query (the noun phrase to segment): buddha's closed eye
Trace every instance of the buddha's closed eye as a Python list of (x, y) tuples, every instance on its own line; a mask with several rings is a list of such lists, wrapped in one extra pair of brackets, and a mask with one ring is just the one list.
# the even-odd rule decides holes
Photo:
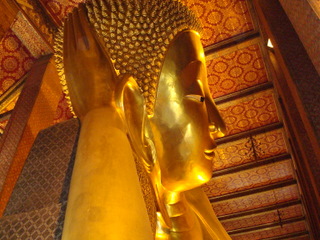
[(187, 95), (184, 97), (195, 101), (201, 102), (204, 102), (205, 101), (205, 97), (201, 96), (203, 95), (192, 94), (188, 94), (190, 95)]

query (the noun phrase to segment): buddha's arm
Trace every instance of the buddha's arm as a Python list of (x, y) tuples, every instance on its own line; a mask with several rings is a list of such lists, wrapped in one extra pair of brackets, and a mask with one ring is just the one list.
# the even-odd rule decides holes
[(76, 9), (65, 23), (64, 50), (64, 61), (66, 77), (72, 103), (75, 111), (81, 121), (81, 130), (72, 177), (62, 240), (124, 240), (133, 239), (150, 240), (154, 238), (151, 229), (136, 170), (131, 148), (116, 107), (114, 101), (114, 85), (116, 76), (111, 63), (92, 33), (83, 8), (80, 6), (80, 10)]
[(64, 227), (62, 240), (130, 240), (150, 240), (154, 238), (152, 233), (148, 216), (142, 194), (130, 145), (125, 134), (121, 128), (121, 121), (114, 109), (108, 108), (101, 108), (90, 111), (83, 119), (75, 164), (73, 172)]

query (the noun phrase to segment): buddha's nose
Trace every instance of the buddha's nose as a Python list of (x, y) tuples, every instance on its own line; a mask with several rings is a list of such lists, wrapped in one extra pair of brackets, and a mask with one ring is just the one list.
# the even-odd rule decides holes
[(206, 102), (208, 116), (209, 124), (209, 130), (210, 134), (213, 139), (220, 138), (226, 135), (226, 126), (223, 120), (221, 115), (218, 110), (215, 104), (211, 98)]

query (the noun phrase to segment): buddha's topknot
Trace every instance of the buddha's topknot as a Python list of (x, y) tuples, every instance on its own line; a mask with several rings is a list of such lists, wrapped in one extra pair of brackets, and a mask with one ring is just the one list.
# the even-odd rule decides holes
[[(155, 100), (159, 76), (166, 52), (170, 43), (179, 32), (186, 30), (194, 30), (199, 32), (201, 29), (200, 25), (195, 16), (188, 8), (178, 1), (172, 0), (91, 0), (86, 2), (86, 6), (89, 20), (104, 44), (108, 53), (111, 58), (115, 68), (119, 72), (120, 78), (125, 74), (129, 74), (135, 78), (145, 98), (148, 114), (152, 114)], [(57, 47), (57, 64), (60, 71), (63, 85), (66, 86), (63, 70), (62, 48)], [(60, 40), (62, 37), (63, 30), (60, 30)]]

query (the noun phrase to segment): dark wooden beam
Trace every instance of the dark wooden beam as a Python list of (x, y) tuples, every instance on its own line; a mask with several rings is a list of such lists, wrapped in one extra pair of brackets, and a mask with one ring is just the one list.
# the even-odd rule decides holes
[(303, 231), (301, 232), (290, 233), (288, 234), (274, 237), (268, 238), (263, 239), (265, 240), (293, 240), (304, 236), (308, 237), (309, 236), (309, 232), (307, 231)]
[(235, 36), (230, 39), (225, 40), (221, 42), (208, 46), (204, 48), (205, 54), (207, 56), (221, 50), (232, 47), (245, 41), (253, 39), (259, 37), (260, 35), (259, 31), (255, 30), (252, 30), (252, 31)]
[(234, 141), (251, 136), (257, 135), (263, 133), (278, 129), (282, 128), (284, 123), (278, 122), (270, 124), (264, 126), (246, 131), (231, 135), (228, 135), (226, 136), (215, 140), (216, 144), (218, 145), (233, 141)]
[(246, 89), (235, 92), (227, 95), (216, 98), (214, 100), (217, 105), (234, 100), (240, 98), (245, 97), (252, 94), (265, 90), (273, 88), (273, 83), (270, 81), (264, 83), (250, 87)]
[(220, 176), (237, 172), (253, 168), (277, 162), (291, 158), (291, 156), (289, 153), (285, 153), (283, 154), (277, 155), (272, 157), (263, 159), (256, 161), (244, 164), (237, 166), (232, 167), (220, 170), (213, 171), (212, 178)]
[(217, 218), (221, 221), (223, 221), (231, 219), (242, 218), (251, 215), (259, 214), (265, 212), (271, 211), (284, 208), (289, 207), (296, 205), (301, 204), (301, 200), (299, 199), (295, 200), (292, 200), (287, 202), (275, 204), (272, 205), (250, 210), (239, 212), (226, 215), (220, 216)]
[(234, 198), (236, 198), (249, 195), (267, 191), (275, 189), (293, 185), (297, 183), (298, 182), (294, 179), (290, 179), (288, 180), (283, 181), (276, 183), (271, 184), (264, 186), (258, 187), (246, 190), (236, 192), (209, 198), (210, 202), (215, 202), (227, 200)]
[(229, 235), (234, 235), (247, 233), (259, 231), (263, 230), (267, 230), (267, 229), (276, 227), (281, 226), (281, 227), (286, 224), (297, 223), (295, 222), (305, 221), (305, 217), (303, 216), (299, 216), (301, 217), (298, 217), (282, 220), (281, 221), (264, 224), (243, 228), (233, 230), (229, 231), (228, 232)]

